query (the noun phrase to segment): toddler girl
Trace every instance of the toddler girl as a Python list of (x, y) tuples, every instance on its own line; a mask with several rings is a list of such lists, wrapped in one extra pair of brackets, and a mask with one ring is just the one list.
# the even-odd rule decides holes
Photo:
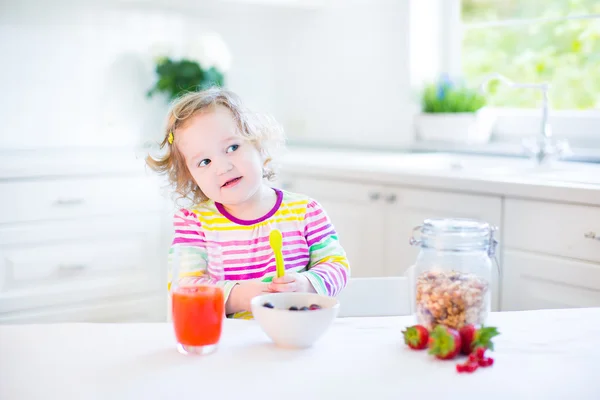
[[(275, 124), (258, 118), (244, 109), (238, 97), (229, 91), (217, 87), (205, 91), (189, 93), (176, 100), (169, 111), (165, 136), (160, 149), (166, 148), (164, 156), (157, 158), (149, 157), (145, 160), (153, 170), (167, 175), (176, 192), (183, 198), (192, 200), (193, 206), (180, 209), (174, 215), (175, 234), (169, 253), (170, 264), (174, 250), (178, 251), (181, 274), (194, 280), (211, 282), (222, 287), (225, 295), (227, 317), (251, 319), (250, 304), (251, 298), (266, 292), (312, 292), (332, 296), (337, 295), (345, 286), (350, 274), (349, 263), (329, 217), (318, 202), (306, 196), (271, 187), (266, 181), (275, 177), (272, 159), (274, 147), (283, 142), (282, 130)], [(276, 277), (275, 257), (268, 242), (271, 229), (279, 229), (283, 236), (283, 254), (286, 273), (281, 279)]]

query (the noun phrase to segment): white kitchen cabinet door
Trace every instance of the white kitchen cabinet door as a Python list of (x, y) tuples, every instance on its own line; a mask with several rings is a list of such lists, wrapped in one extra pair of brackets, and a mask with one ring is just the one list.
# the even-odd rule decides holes
[(600, 264), (517, 250), (509, 249), (504, 252), (503, 277), (502, 310), (507, 311), (585, 307), (600, 307)]
[(521, 310), (600, 306), (600, 241), (593, 239), (593, 233), (600, 233), (600, 208), (582, 205), (519, 199), (506, 199), (504, 222), (506, 239), (504, 248), (502, 310)]
[(351, 276), (356, 277), (373, 277), (384, 276), (384, 245), (383, 230), (385, 214), (382, 205), (378, 200), (381, 195), (381, 186), (304, 177), (303, 177), (295, 179), (293, 191), (310, 196), (322, 205), (329, 216), (338, 234), (339, 239), (347, 254), (351, 268)]
[(35, 224), (15, 224), (0, 227), (0, 322), (18, 317), (22, 314), (38, 317), (47, 312), (54, 318), (60, 316), (61, 309), (71, 312), (71, 306), (82, 305), (84, 313), (107, 302), (153, 295), (166, 297), (166, 256), (168, 248), (163, 245), (162, 235), (163, 225), (160, 215), (148, 214), (143, 216), (88, 218), (84, 221), (77, 219), (53, 222), (48, 221)]
[(508, 198), (505, 203), (505, 244), (507, 248), (516, 249), (569, 258), (600, 263), (600, 240), (594, 239), (595, 234), (600, 236), (600, 207), (582, 205)]
[[(385, 267), (386, 276), (403, 276), (408, 268), (413, 265), (420, 249), (408, 244), (414, 227), (421, 225), (426, 218), (468, 218), (482, 220), (498, 227), (501, 235), (502, 207), (502, 199), (498, 197), (403, 188), (389, 187), (382, 194), (382, 200), (385, 205), (385, 238), (386, 242)], [(500, 289), (498, 270), (493, 272), (492, 310), (498, 310)], [(499, 248), (497, 256), (500, 269), (501, 263)]]

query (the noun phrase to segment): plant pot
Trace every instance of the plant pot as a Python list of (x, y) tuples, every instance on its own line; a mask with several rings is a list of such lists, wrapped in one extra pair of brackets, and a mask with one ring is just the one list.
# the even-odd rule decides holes
[(415, 116), (415, 125), (417, 136), (421, 141), (461, 143), (467, 143), (471, 144), (488, 142), (491, 136), (493, 121), (493, 116), (486, 112), (482, 112), (472, 113), (469, 112), (465, 113), (421, 113)]

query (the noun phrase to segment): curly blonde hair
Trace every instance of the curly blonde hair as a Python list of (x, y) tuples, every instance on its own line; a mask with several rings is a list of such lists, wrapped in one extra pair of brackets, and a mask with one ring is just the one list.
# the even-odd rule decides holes
[(233, 92), (217, 87), (213, 87), (202, 91), (186, 93), (173, 101), (168, 112), (164, 138), (160, 145), (160, 149), (166, 148), (166, 152), (156, 159), (149, 155), (145, 158), (147, 165), (157, 173), (167, 175), (169, 182), (177, 193), (184, 199), (190, 199), (195, 205), (208, 200), (208, 198), (197, 185), (188, 169), (184, 158), (173, 139), (177, 137), (177, 130), (184, 127), (192, 118), (200, 113), (214, 111), (215, 107), (222, 106), (227, 108), (236, 122), (240, 135), (254, 145), (265, 158), (265, 164), (263, 168), (263, 178), (273, 181), (277, 175), (277, 169), (273, 161), (274, 153), (283, 146), (285, 140), (282, 127), (271, 117), (252, 113), (244, 107), (239, 97)]

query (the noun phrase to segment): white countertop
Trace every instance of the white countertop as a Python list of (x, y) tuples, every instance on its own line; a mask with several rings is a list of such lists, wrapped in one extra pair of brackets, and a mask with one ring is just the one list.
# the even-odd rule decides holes
[(349, 181), (376, 184), (386, 184), (429, 189), (536, 199), (595, 205), (600, 205), (600, 164), (567, 162), (560, 162), (553, 165), (550, 170), (543, 170), (533, 167), (530, 160), (522, 158), (490, 156), (476, 156), (452, 153), (401, 153), (374, 151), (333, 150), (299, 147), (288, 150), (281, 159), (282, 173), (303, 176), (326, 177)]
[[(388, 184), (429, 189), (568, 202), (600, 206), (600, 164), (565, 162), (557, 164), (554, 171), (534, 171), (527, 159), (486, 155), (477, 156), (454, 153), (418, 153), (324, 149), (305, 147), (292, 147), (284, 153), (279, 161), (283, 168), (283, 172), (307, 176), (319, 176), (351, 181), (359, 181), (372, 184)], [(150, 150), (142, 148), (123, 148), (71, 149), (0, 150), (0, 181), (5, 180), (104, 175), (141, 175), (158, 178), (145, 164), (144, 158)]]
[(146, 167), (144, 157), (149, 151), (143, 149), (114, 147), (116, 148), (62, 148), (52, 149), (0, 150), (0, 181), (5, 180), (71, 177), (101, 175), (143, 175), (154, 176), (153, 172)]
[(183, 356), (176, 352), (171, 324), (98, 324), (0, 325), (0, 398), (4, 400), (49, 399), (306, 399), (360, 398), (379, 399), (430, 399), (434, 396), (445, 399), (600, 399), (600, 384), (597, 367), (600, 356), (600, 308), (492, 313), (487, 324), (497, 326), (502, 334), (495, 338), (494, 366), (479, 369), (472, 374), (458, 374), (455, 369), (456, 360), (440, 361), (421, 351), (410, 350), (403, 344), (400, 331), (413, 322), (412, 317), (356, 318), (338, 318), (330, 330), (312, 348), (304, 350), (285, 350), (273, 346), (254, 321), (226, 320), (222, 340), (218, 352), (202, 357)]

